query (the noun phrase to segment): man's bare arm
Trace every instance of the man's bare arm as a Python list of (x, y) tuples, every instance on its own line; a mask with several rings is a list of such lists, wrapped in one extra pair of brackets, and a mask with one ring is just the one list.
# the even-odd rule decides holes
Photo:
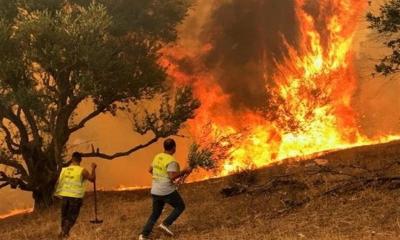
[(92, 163), (91, 169), (91, 173), (89, 173), (85, 168), (82, 173), (84, 181), (85, 180), (89, 180), (87, 181), (94, 182), (96, 179), (96, 172), (95, 172), (97, 165), (94, 163)]
[(190, 174), (192, 171), (192, 169), (190, 168), (186, 168), (188, 169), (185, 169), (179, 172), (168, 172), (169, 178), (172, 180), (170, 181), (174, 181), (186, 175), (186, 174)]

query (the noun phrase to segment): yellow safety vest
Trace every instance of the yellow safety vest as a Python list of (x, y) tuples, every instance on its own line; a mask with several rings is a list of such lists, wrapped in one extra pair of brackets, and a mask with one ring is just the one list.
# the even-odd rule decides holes
[(167, 169), (168, 165), (173, 162), (176, 162), (175, 158), (171, 155), (166, 153), (159, 153), (161, 154), (157, 154), (153, 160), (152, 165), (153, 171), (152, 176), (153, 174), (153, 179), (159, 181), (170, 181), (170, 180)]
[(85, 186), (84, 182), (85, 182), (82, 175), (84, 168), (83, 168), (79, 166), (70, 166), (68, 167), (62, 168), (58, 181), (58, 186), (57, 184), (55, 195), (57, 196), (77, 198), (83, 198), (85, 193)]

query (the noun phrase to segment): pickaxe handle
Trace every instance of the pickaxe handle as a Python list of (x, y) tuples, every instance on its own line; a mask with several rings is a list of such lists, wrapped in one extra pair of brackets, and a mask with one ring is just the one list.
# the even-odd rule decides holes
[(94, 208), (95, 218), (97, 221), (97, 195), (96, 182), (96, 178), (93, 183), (94, 193)]
[(95, 178), (93, 182), (94, 196), (94, 207), (95, 219), (91, 221), (90, 222), (94, 224), (100, 224), (104, 221), (98, 219), (97, 210), (98, 212), (97, 205), (97, 196), (96, 179), (96, 174), (94, 169), (94, 172)]

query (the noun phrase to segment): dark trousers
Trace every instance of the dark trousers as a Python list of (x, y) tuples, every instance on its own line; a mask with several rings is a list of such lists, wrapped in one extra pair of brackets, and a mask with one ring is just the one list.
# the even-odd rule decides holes
[(163, 210), (166, 203), (170, 205), (174, 208), (170, 214), (163, 222), (164, 225), (169, 226), (173, 224), (182, 213), (185, 209), (185, 204), (179, 193), (176, 191), (168, 195), (164, 196), (160, 196), (152, 195), (153, 205), (152, 209), (152, 213), (147, 222), (142, 232), (143, 236), (149, 236), (155, 224), (161, 215)]
[(62, 235), (67, 236), (68, 236), (71, 229), (74, 225), (79, 215), (80, 209), (82, 205), (82, 199), (80, 198), (63, 197), (62, 199), (61, 216), (61, 223)]

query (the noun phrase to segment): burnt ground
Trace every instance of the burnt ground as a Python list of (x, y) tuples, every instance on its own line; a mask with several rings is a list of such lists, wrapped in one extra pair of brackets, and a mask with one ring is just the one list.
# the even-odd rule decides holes
[[(290, 239), (342, 240), (347, 239), (400, 239), (400, 210), (398, 206), (400, 202), (400, 140), (388, 143), (354, 148), (327, 153), (308, 160), (289, 159), (266, 168), (253, 171), (246, 171), (233, 176), (184, 185), (179, 188), (187, 204), (187, 210), (173, 227), (177, 235), (174, 239)], [(78, 222), (72, 232), (71, 239), (136, 239), (150, 212), (150, 200), (147, 189), (127, 192), (103, 192), (99, 194), (100, 208), (100, 216), (105, 222), (101, 225), (91, 225), (93, 196), (88, 194)], [(30, 239), (56, 239), (59, 228), (59, 209), (55, 207), (44, 212), (12, 217), (4, 220), (0, 220), (0, 240)], [(172, 239), (155, 230), (153, 239)]]

